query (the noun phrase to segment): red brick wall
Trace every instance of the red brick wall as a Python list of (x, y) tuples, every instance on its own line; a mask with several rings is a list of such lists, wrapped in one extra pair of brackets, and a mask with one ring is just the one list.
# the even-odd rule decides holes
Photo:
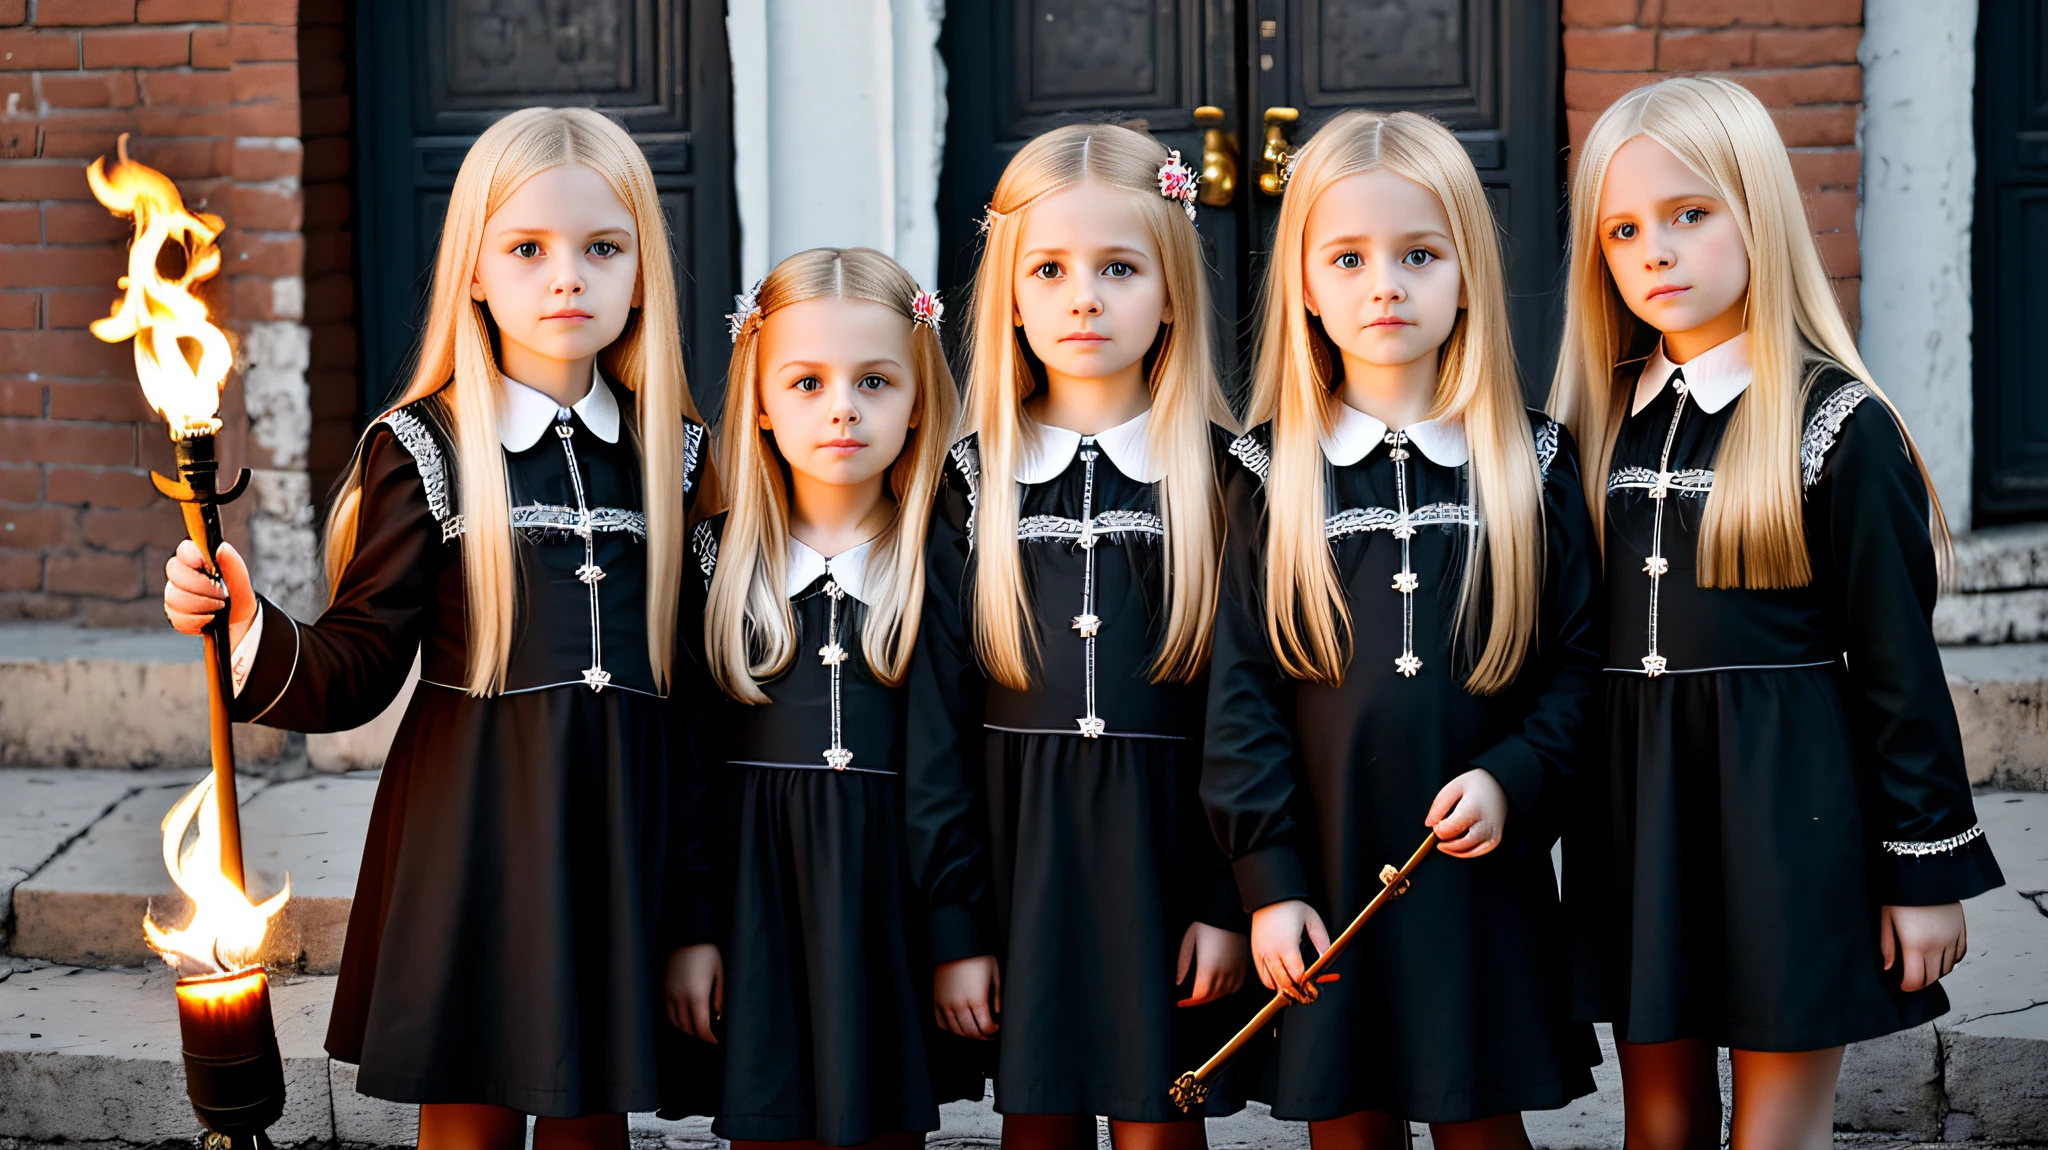
[(1855, 134), (1862, 95), (1862, 72), (1856, 56), (1862, 33), (1862, 0), (1563, 0), (1565, 96), (1571, 144), (1576, 148), (1600, 112), (1625, 91), (1674, 74), (1714, 74), (1731, 78), (1754, 92), (1769, 107), (1790, 151), (1822, 256), (1853, 327), (1857, 321), (1860, 262), (1856, 225), (1860, 160)]
[[(343, 92), (340, 0), (306, 0), (304, 27), (296, 0), (0, 0), (0, 619), (75, 618), (94, 624), (158, 623), (162, 563), (182, 533), (175, 509), (152, 492), (146, 469), (169, 469), (169, 439), (140, 399), (130, 347), (104, 345), (85, 329), (115, 300), (129, 228), (91, 199), (83, 171), (92, 158), (113, 152), (118, 133), (130, 132), (130, 154), (177, 180), (188, 204), (224, 217), (223, 271), (209, 286), (214, 313), (237, 336), (263, 321), (296, 321), (313, 303), (294, 287), (300, 276), (347, 275), (345, 191), (337, 200), (330, 186), (347, 175), (347, 151), (300, 146), (303, 118), (325, 139), (347, 131), (347, 111), (330, 103)], [(237, 371), (224, 396), (223, 454), (229, 466), (293, 467), (250, 440)], [(322, 323), (347, 325), (350, 312), (321, 295)], [(230, 537), (240, 540), (251, 510), (246, 502), (230, 508)], [(302, 44), (324, 55), (301, 72)], [(308, 203), (316, 205), (318, 228), (309, 227)]]

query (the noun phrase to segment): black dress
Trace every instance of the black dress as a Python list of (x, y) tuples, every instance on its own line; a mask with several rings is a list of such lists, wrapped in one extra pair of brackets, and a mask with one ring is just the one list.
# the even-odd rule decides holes
[(1787, 590), (1715, 590), (1695, 586), (1697, 536), (1718, 448), (1749, 377), (1743, 336), (1675, 370), (1658, 354), (1645, 374), (1658, 395), (1623, 422), (1607, 481), (1607, 767), (1590, 802), (1586, 833), (1567, 845), (1566, 893), (1579, 930), (1580, 1016), (1614, 1021), (1617, 1038), (1643, 1043), (1692, 1038), (1753, 1051), (1798, 1051), (1832, 1047), (1916, 1026), (1948, 1009), (1939, 986), (1903, 994), (1898, 969), (1881, 970), (1878, 906), (1957, 902), (2003, 882), (1975, 819), (1956, 719), (1930, 624), (1937, 586), (1925, 488), (1889, 410), (1849, 374), (1829, 364), (1811, 383), (1799, 459), (1812, 583)]
[(1253, 429), (1231, 449), (1241, 462), (1225, 489), (1230, 528), (1212, 674), (1203, 792), (1249, 909), (1297, 898), (1313, 904), (1334, 938), (1378, 891), (1380, 867), (1403, 862), (1428, 833), (1422, 822), (1439, 790), (1458, 775), (1483, 767), (1503, 786), (1511, 805), (1502, 843), (1479, 859), (1429, 858), (1413, 876), (1410, 892), (1385, 908), (1337, 961), (1317, 1001), (1281, 1013), (1271, 1081), (1256, 1090), (1281, 1118), (1316, 1121), (1372, 1109), (1427, 1122), (1457, 1122), (1524, 1110), (1557, 1108), (1594, 1090), (1588, 1067), (1600, 1060), (1589, 1026), (1570, 1022), (1565, 937), (1549, 855), (1568, 778), (1577, 769), (1598, 668), (1597, 549), (1570, 438), (1557, 423), (1530, 413), (1543, 493), (1544, 559), (1535, 645), (1515, 683), (1488, 697), (1464, 688), (1476, 642), (1453, 632), (1465, 559), (1476, 523), (1465, 440), (1456, 425), (1433, 421), (1390, 434), (1380, 421), (1343, 406), (1327, 455), (1327, 534), (1353, 625), (1352, 658), (1340, 687), (1289, 679), (1275, 665), (1264, 618), (1266, 494), (1271, 424)]
[[(928, 597), (912, 673), (906, 778), (913, 867), (929, 902), (932, 958), (940, 963), (984, 954), (999, 957), (1002, 997), (994, 1106), (1005, 1114), (1093, 1114), (1146, 1123), (1182, 1119), (1167, 1092), (1176, 1075), (1199, 1064), (1242, 1018), (1240, 999), (1180, 1010), (1173, 972), (1184, 932), (1196, 920), (1241, 933), (1247, 925), (1230, 898), (1228, 872), (1204, 825), (1198, 794), (1203, 683), (1151, 683), (1148, 671), (1164, 630), (1163, 527), (1153, 483), (1126, 473), (1146, 471), (1144, 416), (1097, 438), (1046, 428), (1035, 481), (1022, 483), (1018, 537), (1041, 659), (1035, 690), (1013, 691), (982, 675), (971, 631), (973, 518), (978, 491), (987, 483), (1014, 481), (982, 474), (976, 437), (956, 443), (928, 544)], [(1201, 1113), (1219, 1117), (1241, 1108), (1224, 1081)], [(1217, 460), (1228, 438), (1217, 432)]]
[[(744, 706), (721, 695), (710, 707), (702, 749), (724, 765), (714, 769), (725, 912), (723, 1028), (719, 1048), (677, 1061), (681, 1072), (664, 1083), (664, 1117), (715, 1112), (714, 1133), (729, 1140), (817, 1140), (830, 1145), (854, 1145), (882, 1135), (939, 1129), (938, 1103), (983, 1097), (984, 1079), (978, 1060), (960, 1060), (959, 1039), (938, 1034), (931, 1005), (932, 978), (919, 897), (904, 858), (902, 767), (905, 691), (879, 682), (868, 670), (863, 645), (866, 544), (830, 559), (792, 540), (789, 579), (796, 652), (788, 670), (762, 687), (770, 703)], [(714, 573), (726, 517), (719, 514), (694, 528), (691, 547), (705, 585)], [(722, 1060), (722, 1090), (707, 1091), (703, 1063)]]
[[(326, 1044), (333, 1057), (360, 1064), (359, 1091), (395, 1102), (494, 1104), (552, 1117), (651, 1109), (656, 1100), (655, 1044), (664, 1021), (664, 955), (710, 935), (697, 765), (671, 700), (657, 692), (647, 654), (645, 529), (639, 459), (629, 432), (631, 395), (621, 390), (604, 439), (583, 403), (520, 450), (505, 449), (523, 601), (504, 693), (480, 699), (465, 693), (465, 593), (454, 460), (436, 397), (384, 415), (360, 450), (361, 504), (355, 552), (319, 621), (300, 625), (270, 604), (249, 678), (233, 704), (235, 719), (307, 732), (349, 729), (373, 718), (394, 698), (417, 651), (422, 675), (387, 758), (373, 807)], [(686, 491), (701, 474), (703, 428), (686, 429)]]

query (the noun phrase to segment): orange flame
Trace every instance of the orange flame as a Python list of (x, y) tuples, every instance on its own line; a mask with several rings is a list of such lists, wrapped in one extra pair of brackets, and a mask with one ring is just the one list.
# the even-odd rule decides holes
[[(167, 930), (146, 913), (143, 925), (148, 944), (183, 975), (234, 970), (258, 961), (270, 920), (282, 909), (291, 894), (288, 874), (282, 891), (257, 905), (222, 872), (218, 809), (213, 777), (209, 774), (180, 799), (163, 819), (163, 858), (174, 883), (187, 897), (194, 908), (190, 922), (183, 928)], [(184, 845), (186, 832), (196, 824), (197, 834), (192, 844)]]
[[(217, 433), (220, 390), (234, 359), (226, 334), (209, 320), (208, 308), (190, 289), (219, 271), (221, 255), (214, 241), (225, 226), (218, 216), (187, 211), (176, 185), (161, 173), (127, 157), (125, 132), (117, 143), (119, 162), (107, 170), (104, 157), (95, 160), (86, 173), (95, 197), (115, 215), (134, 219), (135, 235), (128, 255), (128, 273), (117, 282), (126, 293), (109, 316), (90, 325), (94, 335), (110, 344), (133, 338), (137, 374), (148, 401), (168, 422), (173, 439)], [(182, 274), (166, 278), (157, 267), (165, 245), (176, 245), (184, 259)]]

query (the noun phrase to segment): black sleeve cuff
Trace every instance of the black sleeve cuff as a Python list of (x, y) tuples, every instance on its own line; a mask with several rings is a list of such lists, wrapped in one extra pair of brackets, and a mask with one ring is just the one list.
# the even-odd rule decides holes
[(291, 684), (297, 670), (300, 638), (298, 622), (259, 593), (259, 610), (263, 619), (263, 629), (257, 645), (257, 651), (241, 691), (229, 700), (229, 714), (234, 723), (255, 723), (275, 707)]
[(1209, 886), (1199, 921), (1216, 928), (1241, 934), (1248, 934), (1250, 927), (1249, 914), (1240, 903), (1236, 882), (1231, 871), (1219, 866), (1214, 880)]
[(1914, 855), (1912, 844), (1887, 843), (1882, 846), (1882, 862), (1873, 877), (1881, 905), (1934, 906), (1962, 901), (2003, 885), (2005, 881), (1987, 841), (1980, 832), (1964, 844)]
[(995, 953), (991, 935), (972, 906), (957, 903), (932, 907), (927, 917), (933, 963), (940, 964)]
[(1251, 912), (1275, 903), (1291, 900), (1308, 900), (1310, 892), (1299, 858), (1290, 846), (1274, 846), (1250, 853), (1234, 861), (1233, 867), (1244, 911)]
[(1515, 735), (1503, 740), (1472, 759), (1470, 765), (1487, 771), (1503, 788), (1510, 803), (1510, 831), (1518, 829), (1517, 824), (1527, 825), (1542, 813), (1545, 787), (1545, 771), (1535, 752), (1521, 736)]

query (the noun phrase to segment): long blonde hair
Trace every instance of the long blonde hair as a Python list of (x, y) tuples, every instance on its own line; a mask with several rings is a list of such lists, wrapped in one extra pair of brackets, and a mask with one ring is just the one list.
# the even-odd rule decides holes
[(1334, 685), (1342, 681), (1351, 653), (1351, 620), (1325, 531), (1327, 475), (1319, 439), (1333, 427), (1333, 393), (1342, 380), (1334, 344), (1304, 303), (1306, 221), (1318, 196), (1351, 175), (1383, 169), (1434, 192), (1445, 208), (1462, 272), (1466, 303), (1439, 353), (1438, 381), (1429, 416), (1462, 422), (1471, 453), (1472, 500), (1480, 525), (1469, 534), (1456, 627), (1471, 640), (1469, 622), (1483, 614), (1490, 621), (1466, 688), (1490, 695), (1512, 682), (1534, 644), (1543, 556), (1541, 476), (1510, 342), (1503, 266), (1495, 224), (1482, 184), (1461, 143), (1440, 123), (1416, 113), (1353, 111), (1330, 120), (1301, 150), (1284, 194), (1264, 294), (1264, 312), (1249, 423), (1273, 422), (1273, 444), (1268, 481), (1267, 629), (1279, 666), (1291, 677)]
[(1825, 366), (1837, 365), (1863, 383), (1890, 411), (1927, 486), (1936, 556), (1945, 570), (1952, 543), (1931, 479), (1898, 411), (1872, 380), (1844, 320), (1815, 245), (1786, 149), (1764, 105), (1742, 86), (1720, 78), (1668, 79), (1630, 92), (1600, 115), (1579, 152), (1571, 188), (1566, 325), (1549, 407), (1585, 447), (1584, 487), (1594, 523), (1604, 538), (1607, 474), (1621, 426), (1629, 411), (1637, 375), (1619, 368), (1651, 347), (1653, 331), (1635, 317), (1618, 294), (1599, 242), (1599, 199), (1610, 162), (1621, 146), (1640, 136), (1657, 141), (1709, 185), (1728, 205), (1741, 233), (1750, 266), (1746, 314), (1752, 381), (1730, 420), (1716, 457), (1714, 483), (1702, 512), (1695, 581), (1704, 588), (1781, 588), (1808, 585), (1813, 572), (1805, 541), (1799, 450), (1809, 389)]
[(911, 327), (915, 425), (887, 477), (896, 511), (868, 553), (863, 653), (870, 672), (885, 685), (900, 685), (906, 673), (918, 630), (925, 583), (924, 548), (930, 513), (957, 418), (957, 393), (935, 329), (912, 321), (912, 301), (919, 289), (912, 276), (891, 258), (871, 249), (817, 248), (794, 255), (779, 263), (757, 289), (758, 311), (747, 317), (735, 341), (720, 432), (721, 455), (731, 474), (728, 513), (706, 607), (706, 648), (714, 681), (731, 696), (751, 704), (769, 701), (758, 684), (785, 671), (795, 653), (795, 625), (786, 592), (789, 500), (783, 458), (759, 422), (761, 399), (759, 350), (761, 322), (782, 308), (815, 298), (871, 301), (896, 310)]
[[(684, 374), (668, 233), (648, 162), (625, 130), (588, 109), (529, 108), (507, 115), (485, 131), (467, 153), (451, 193), (433, 275), (430, 305), (411, 380), (393, 408), (430, 399), (453, 444), (467, 610), (467, 693), (476, 697), (502, 690), (514, 637), (519, 595), (507, 473), (496, 429), (502, 390), (488, 309), (468, 295), (487, 220), (527, 179), (555, 166), (579, 162), (603, 175), (635, 220), (640, 300), (619, 338), (598, 357), (603, 374), (634, 392), (648, 547), (646, 617), (649, 659), (657, 686), (669, 684), (685, 539), (683, 490), (685, 419), (697, 419)], [(359, 458), (327, 517), (325, 557), (330, 586), (335, 588), (355, 549), (361, 478)]]
[(1211, 425), (1235, 427), (1214, 367), (1209, 332), (1209, 306), (1198, 235), (1179, 204), (1160, 195), (1158, 172), (1167, 159), (1166, 147), (1141, 132), (1117, 125), (1079, 124), (1056, 129), (1029, 141), (1007, 165), (992, 197), (984, 255), (976, 276), (969, 336), (971, 346), (965, 430), (978, 433), (982, 481), (976, 512), (974, 609), (976, 648), (987, 674), (1007, 687), (1028, 690), (1035, 675), (1036, 647), (1017, 537), (1020, 489), (1014, 478), (1025, 438), (1038, 432), (1022, 406), (1037, 388), (1037, 360), (1013, 323), (1015, 267), (1030, 210), (1040, 200), (1087, 181), (1128, 192), (1136, 199), (1158, 251), (1173, 321), (1164, 325), (1152, 354), (1148, 384), (1152, 398), (1147, 450), (1166, 464), (1159, 497), (1165, 528), (1167, 619), (1163, 643), (1151, 669), (1154, 681), (1193, 679), (1206, 664), (1212, 637), (1222, 523), (1211, 453)]

